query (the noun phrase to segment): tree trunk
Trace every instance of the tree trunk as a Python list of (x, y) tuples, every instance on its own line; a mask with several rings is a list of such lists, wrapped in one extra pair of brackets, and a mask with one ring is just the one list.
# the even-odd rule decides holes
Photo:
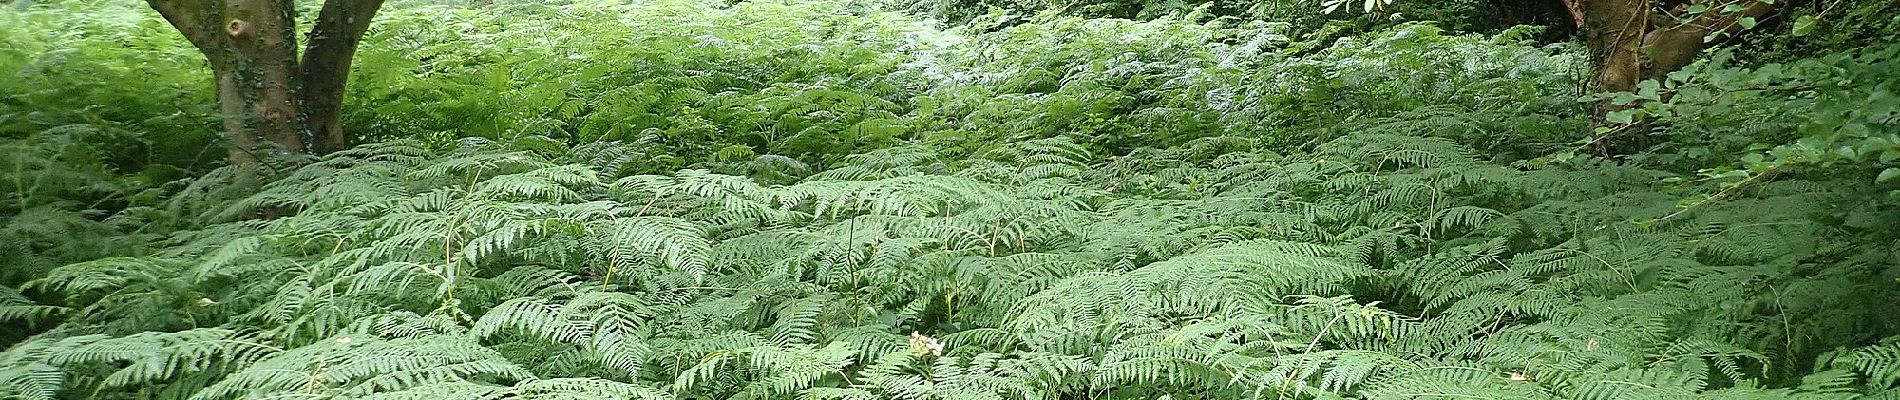
[(223, 127), (230, 144), (229, 152), (232, 163), (253, 164), (275, 152), (306, 152), (320, 154), (342, 149), (348, 143), (339, 126), (341, 101), (352, 55), (382, 0), (330, 0), (323, 4), (300, 63), (298, 58), (294, 1), (290, 0), (147, 0), (149, 4), (204, 54), (215, 77)]
[[(1776, 5), (1759, 0), (1564, 0), (1584, 35), (1595, 72), (1594, 81), (1599, 92), (1630, 92), (1636, 90), (1639, 81), (1665, 78), (1670, 73), (1690, 64), (1709, 44), (1706, 39), (1714, 35), (1731, 33), (1741, 28), (1741, 19), (1760, 17), (1774, 10)], [(1613, 126), (1605, 119), (1610, 113), (1636, 107), (1640, 104), (1616, 104), (1608, 100), (1599, 100), (1593, 108), (1593, 125), (1613, 128), (1612, 136), (1597, 138), (1597, 150), (1604, 155), (1627, 154), (1643, 150), (1649, 145), (1648, 126), (1643, 122), (1622, 126)], [(1686, 16), (1690, 7), (1708, 9), (1685, 23), (1676, 22), (1676, 16)], [(1723, 10), (1730, 4), (1738, 6), (1739, 10)], [(1665, 8), (1660, 2), (1674, 4)]]
[(304, 86), (300, 100), (302, 115), (312, 139), (312, 150), (319, 155), (344, 149), (348, 144), (340, 123), (343, 94), (353, 56), (375, 13), (385, 0), (328, 0), (322, 7), (315, 25), (309, 35), (309, 44), (303, 55), (301, 77)]
[(295, 49), (293, 6), (289, 0), (225, 0), (215, 3), (209, 1), (149, 0), (150, 4), (204, 54), (216, 78), (218, 98), (225, 132), (230, 142), (230, 157), (234, 163), (254, 163), (272, 151), (304, 151), (294, 99), (297, 88), (294, 81)]
[[(1595, 75), (1593, 81), (1598, 92), (1625, 92), (1634, 91), (1638, 82), (1642, 80), (1643, 63), (1642, 38), (1649, 29), (1651, 0), (1578, 0), (1573, 3), (1573, 15), (1581, 19), (1579, 24), (1589, 49), (1589, 58), (1594, 67)], [(1616, 137), (1599, 138), (1594, 142), (1598, 153), (1604, 155), (1625, 154), (1639, 150), (1646, 145), (1645, 134), (1629, 131), (1647, 128), (1624, 126), (1615, 131)], [(1610, 113), (1635, 106), (1631, 104), (1618, 105), (1605, 98), (1596, 102), (1591, 113), (1592, 126), (1609, 126), (1606, 116)]]

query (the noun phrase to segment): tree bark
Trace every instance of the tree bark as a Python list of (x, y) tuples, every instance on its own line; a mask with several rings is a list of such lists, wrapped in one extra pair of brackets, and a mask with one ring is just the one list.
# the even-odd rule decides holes
[[(1649, 29), (1651, 0), (1574, 0), (1573, 15), (1580, 17), (1580, 27), (1583, 32), (1595, 73), (1593, 81), (1598, 92), (1625, 92), (1634, 91), (1638, 82), (1642, 80), (1643, 64), (1642, 38)], [(1631, 153), (1646, 146), (1646, 134), (1629, 132), (1633, 130), (1645, 130), (1646, 126), (1624, 126), (1614, 133), (1617, 137), (1599, 137), (1594, 143), (1598, 153), (1606, 156)], [(1594, 103), (1591, 114), (1592, 126), (1610, 126), (1606, 118), (1610, 113), (1636, 106), (1632, 104), (1616, 104), (1607, 98)]]
[(1630, 91), (1641, 78), (1642, 62), (1641, 40), (1649, 29), (1649, 0), (1581, 0), (1582, 27), (1589, 45), (1591, 61), (1597, 66), (1595, 82), (1604, 91)]
[(344, 91), (353, 57), (359, 43), (384, 0), (329, 0), (323, 5), (313, 29), (308, 35), (309, 43), (303, 55), (301, 77), (304, 86), (300, 102), (302, 115), (312, 140), (312, 150), (319, 155), (344, 149), (348, 144), (339, 122)]
[(147, 0), (162, 15), (205, 55), (217, 81), (221, 118), (231, 146), (230, 155), (233, 162), (255, 162), (271, 151), (304, 151), (294, 99), (298, 88), (294, 78), (295, 48), (293, 4), (288, 0)]
[(1676, 5), (1669, 14), (1683, 14), (1693, 4), (1707, 4), (1715, 9), (1699, 16), (1693, 21), (1666, 29), (1652, 31), (1645, 35), (1643, 42), (1645, 48), (1651, 49), (1650, 60), (1644, 74), (1646, 78), (1659, 79), (1692, 63), (1697, 55), (1709, 45), (1705, 38), (1717, 33), (1730, 34), (1742, 29), (1741, 20), (1745, 18), (1762, 18), (1777, 9), (1779, 3), (1771, 3), (1758, 0), (1734, 0), (1743, 9), (1730, 13), (1719, 12), (1720, 8), (1729, 2), (1704, 0)]
[(297, 47), (294, 0), (147, 0), (147, 2), (204, 54), (215, 77), (223, 127), (230, 144), (230, 161), (241, 164), (255, 163), (275, 152), (325, 153), (341, 149), (348, 144), (339, 123), (342, 96), (352, 56), (383, 0), (328, 0), (321, 9), (300, 62)]

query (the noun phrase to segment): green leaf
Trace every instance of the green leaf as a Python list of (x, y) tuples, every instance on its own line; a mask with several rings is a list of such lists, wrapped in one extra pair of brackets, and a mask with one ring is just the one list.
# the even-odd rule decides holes
[(1645, 99), (1659, 100), (1660, 98), (1657, 93), (1661, 88), (1661, 83), (1655, 80), (1645, 80), (1640, 82), (1636, 85), (1638, 89), (1638, 94)]
[(1636, 94), (1624, 92), (1613, 94), (1612, 100), (1613, 104), (1622, 105), (1633, 104), (1638, 98)]
[(1734, 179), (1745, 178), (1749, 176), (1748, 170), (1730, 170), (1710, 175), (1709, 178), (1713, 180)]
[(1804, 36), (1813, 32), (1815, 26), (1816, 20), (1812, 15), (1804, 15), (1797, 18), (1794, 22), (1791, 34), (1795, 36)]
[(1853, 147), (1844, 145), (1842, 146), (1836, 146), (1832, 152), (1834, 155), (1847, 160), (1859, 160), (1859, 153)]
[(1893, 168), (1889, 167), (1882, 171), (1876, 178), (1875, 183), (1883, 183), (1898, 177), (1900, 177), (1900, 168)]
[(1634, 122), (1635, 116), (1640, 110), (1636, 109), (1629, 109), (1612, 112), (1606, 115), (1606, 120), (1609, 122), (1621, 124), (1629, 124)]
[(1753, 29), (1757, 24), (1757, 20), (1753, 17), (1744, 17), (1738, 20), (1738, 25), (1745, 29)]

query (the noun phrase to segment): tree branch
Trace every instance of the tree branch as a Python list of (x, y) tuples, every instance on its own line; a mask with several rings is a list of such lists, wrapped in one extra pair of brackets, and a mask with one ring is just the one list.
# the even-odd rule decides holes
[(1707, 45), (1704, 38), (1717, 33), (1731, 33), (1740, 29), (1740, 21), (1744, 18), (1754, 18), (1763, 16), (1777, 9), (1777, 5), (1786, 1), (1773, 4), (1759, 0), (1736, 0), (1744, 3), (1742, 9), (1734, 12), (1721, 12), (1720, 8), (1730, 3), (1722, 0), (1700, 0), (1677, 6), (1678, 13), (1684, 12), (1690, 4), (1703, 4), (1711, 9), (1696, 17), (1693, 21), (1649, 32), (1643, 39), (1643, 47), (1650, 55), (1650, 61), (1644, 72), (1644, 78), (1658, 79), (1691, 63)]
[(155, 10), (171, 25), (185, 36), (188, 41), (205, 54), (214, 66), (219, 63), (219, 57), (223, 57), (228, 48), (228, 41), (221, 31), (221, 23), (220, 18), (223, 5), (215, 0), (147, 0), (148, 4)]
[(313, 150), (319, 154), (340, 150), (348, 144), (341, 130), (339, 119), (344, 89), (348, 76), (353, 55), (383, 0), (328, 0), (323, 5), (308, 37), (308, 44), (302, 56), (300, 77), (302, 85), (300, 104), (307, 131), (311, 137)]

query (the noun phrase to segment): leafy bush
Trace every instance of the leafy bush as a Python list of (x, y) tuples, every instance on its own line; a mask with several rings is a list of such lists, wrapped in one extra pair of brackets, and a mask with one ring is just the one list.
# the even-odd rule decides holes
[(1646, 82), (1639, 93), (1620, 94), (1620, 101), (1646, 100), (1643, 106), (1620, 114), (1628, 118), (1650, 117), (1664, 126), (1660, 134), (1669, 136), (1664, 148), (1648, 159), (1682, 168), (1714, 165), (1702, 171), (1707, 180), (1725, 181), (1731, 189), (1783, 175), (1812, 175), (1840, 177), (1900, 192), (1900, 134), (1900, 99), (1890, 83), (1900, 79), (1900, 71), (1885, 67), (1900, 61), (1900, 46), (1888, 42), (1796, 61), (1786, 64), (1774, 63), (1753, 67), (1727, 65), (1734, 53), (1719, 51), (1709, 61), (1678, 72), (1665, 82)]

